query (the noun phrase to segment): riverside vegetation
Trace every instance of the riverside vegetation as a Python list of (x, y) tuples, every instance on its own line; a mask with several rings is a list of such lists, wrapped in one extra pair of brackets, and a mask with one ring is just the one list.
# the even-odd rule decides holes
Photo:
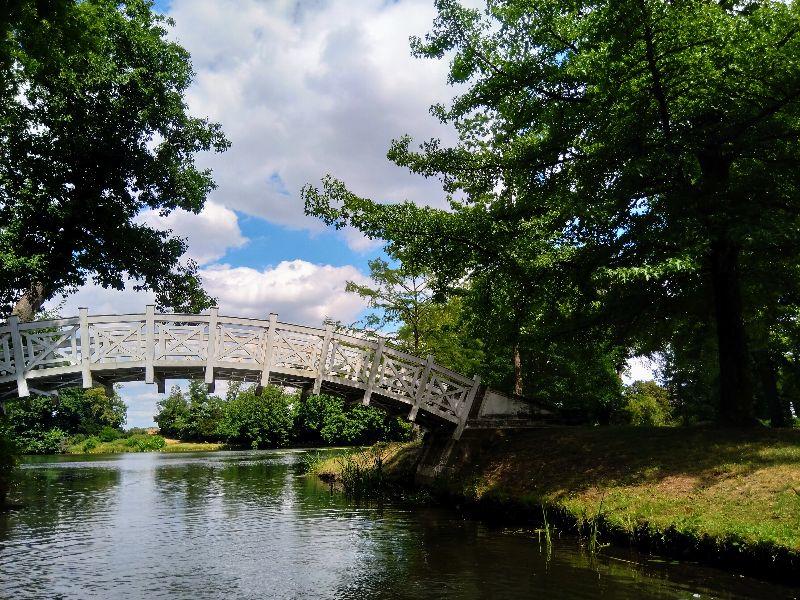
[(324, 395), (313, 395), (301, 401), (300, 394), (289, 394), (274, 386), (267, 387), (259, 397), (251, 387), (232, 384), (224, 398), (209, 393), (204, 383), (191, 381), (185, 394), (177, 385), (158, 405), (158, 411), (154, 418), (159, 426), (158, 434), (139, 428), (123, 429), (128, 410), (116, 391), (110, 395), (103, 387), (87, 389), (73, 388), (62, 390), (58, 397), (36, 395), (9, 401), (2, 427), (3, 456), (11, 456), (10, 449), (19, 454), (96, 453), (163, 451), (205, 451), (226, 448), (275, 448), (297, 445), (315, 446), (372, 444), (379, 441), (408, 439), (411, 425), (372, 407), (357, 406), (347, 407), (342, 399)]

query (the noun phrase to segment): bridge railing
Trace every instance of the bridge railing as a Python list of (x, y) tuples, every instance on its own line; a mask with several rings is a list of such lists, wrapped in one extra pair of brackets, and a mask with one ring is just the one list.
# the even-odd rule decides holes
[(374, 394), (409, 405), (409, 419), (415, 420), (420, 411), (456, 425), (456, 435), (460, 436), (480, 383), (479, 378), (469, 378), (436, 364), (432, 358), (422, 359), (389, 346), (384, 339), (369, 340), (335, 331), (330, 325), (324, 329), (279, 322), (273, 313), (267, 320), (221, 316), (215, 308), (202, 315), (156, 313), (152, 305), (144, 313), (120, 315), (89, 315), (88, 309), (81, 309), (78, 317), (23, 323), (13, 316), (0, 329), (0, 386), (15, 385), (19, 397), (78, 381), (87, 388), (95, 381), (128, 380), (139, 376), (163, 390), (163, 376), (203, 372), (206, 383), (213, 384), (216, 378), (237, 378), (255, 381), (264, 386), (272, 379), (313, 382), (313, 393), (319, 393), (324, 383), (363, 391), (363, 403), (368, 405)]

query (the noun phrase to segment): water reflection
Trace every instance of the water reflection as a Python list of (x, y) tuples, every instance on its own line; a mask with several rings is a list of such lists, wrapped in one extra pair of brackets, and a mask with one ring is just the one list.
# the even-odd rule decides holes
[(533, 532), (503, 530), (465, 519), (453, 512), (419, 507), (353, 505), (321, 483), (299, 476), (299, 452), (228, 452), (209, 454), (138, 454), (71, 460), (61, 457), (28, 461), (14, 485), (13, 494), (25, 507), (0, 516), (0, 597), (17, 598), (407, 598), (759, 598), (793, 597), (790, 590), (706, 569), (660, 564), (640, 565), (641, 557), (609, 552), (591, 561), (573, 540), (556, 540), (550, 559)]

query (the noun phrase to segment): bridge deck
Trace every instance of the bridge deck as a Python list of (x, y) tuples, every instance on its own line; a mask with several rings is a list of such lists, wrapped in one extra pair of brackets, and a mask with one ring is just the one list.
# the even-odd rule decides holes
[(154, 382), (163, 393), (166, 380), (202, 377), (210, 386), (218, 379), (249, 381), (264, 386), (270, 383), (311, 388), (315, 394), (325, 390), (358, 399), (365, 404), (373, 402), (393, 412), (407, 412), (409, 420), (454, 427), (454, 438), (460, 438), (480, 384), (479, 377), (469, 378), (436, 364), (431, 356), (424, 360), (385, 345), (384, 340), (372, 341), (337, 332), (331, 326), (321, 329), (279, 322), (273, 313), (267, 320), (222, 316), (214, 309), (203, 315), (159, 314), (150, 305), (144, 314), (116, 315), (91, 315), (83, 308), (78, 317), (22, 323), (14, 316), (0, 330), (0, 397), (26, 396), (32, 393), (52, 393), (65, 386), (103, 384), (133, 381)]

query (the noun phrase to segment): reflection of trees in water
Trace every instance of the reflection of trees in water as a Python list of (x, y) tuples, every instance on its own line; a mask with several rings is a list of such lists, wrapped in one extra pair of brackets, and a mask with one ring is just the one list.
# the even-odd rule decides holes
[(112, 465), (98, 465), (76, 467), (68, 465), (19, 469), (15, 475), (12, 484), (12, 498), (22, 506), (11, 514), (17, 523), (36, 529), (50, 528), (64, 520), (73, 519), (79, 516), (103, 511), (113, 504), (120, 481), (120, 471)]

